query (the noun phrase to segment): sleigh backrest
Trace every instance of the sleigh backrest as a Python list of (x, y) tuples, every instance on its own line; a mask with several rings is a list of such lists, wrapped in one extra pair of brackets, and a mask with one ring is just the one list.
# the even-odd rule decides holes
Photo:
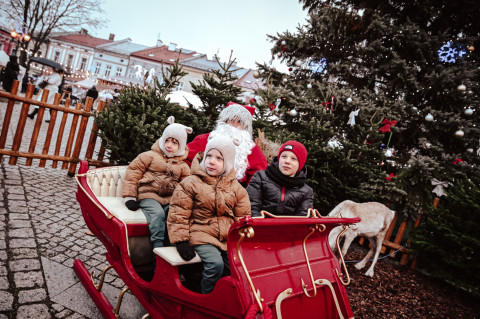
[[(255, 218), (247, 217), (234, 224), (230, 230), (228, 246), (231, 271), (233, 276), (238, 278), (245, 286), (245, 290), (250, 294), (251, 302), (256, 302), (254, 291), (259, 291), (259, 298), (263, 298), (265, 304), (274, 309), (278, 306), (284, 317), (299, 318), (337, 318), (340, 310), (346, 318), (353, 316), (351, 310), (341, 278), (342, 271), (337, 259), (328, 246), (328, 235), (331, 229), (340, 225), (358, 222), (360, 219), (334, 218)], [(335, 298), (338, 302), (338, 308), (335, 304)], [(315, 289), (313, 284), (317, 282)]]
[(87, 173), (87, 181), (91, 189), (97, 197), (121, 197), (122, 184), (125, 177), (127, 166), (116, 166), (112, 167), (108, 167), (99, 169), (89, 170)]

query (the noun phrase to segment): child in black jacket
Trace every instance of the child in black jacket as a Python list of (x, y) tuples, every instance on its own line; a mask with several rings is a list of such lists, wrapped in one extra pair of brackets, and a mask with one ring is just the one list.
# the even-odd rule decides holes
[(264, 171), (259, 171), (254, 175), (247, 188), (252, 208), (252, 216), (260, 216), (260, 211), (264, 210), (278, 216), (286, 215), (291, 216), (306, 216), (309, 208), (313, 208), (313, 189), (305, 183), (306, 177), (306, 169), (305, 164), (308, 153), (304, 145), (296, 141), (288, 141), (281, 146), (278, 155)]

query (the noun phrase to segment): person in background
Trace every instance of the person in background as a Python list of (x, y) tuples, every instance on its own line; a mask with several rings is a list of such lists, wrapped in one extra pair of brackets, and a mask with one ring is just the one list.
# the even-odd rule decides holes
[(20, 69), (19, 65), (17, 61), (17, 56), (13, 55), (9, 56), (9, 61), (6, 66), (4, 71), (3, 82), (3, 88), (8, 92), (10, 92), (12, 88), (13, 82), (15, 80), (17, 80), (18, 75), (20, 71)]
[[(44, 90), (48, 90), (50, 92), (46, 101), (47, 104), (53, 104), (55, 98), (55, 94), (58, 93), (58, 87), (62, 82), (63, 74), (63, 70), (53, 69), (53, 73), (48, 76), (43, 76), (43, 78), (39, 78), (38, 82), (41, 81), (44, 85), (40, 84), (39, 85), (41, 89), (39, 92), (37, 100), (41, 101)], [(38, 112), (40, 106), (34, 105), (34, 110), (27, 116), (31, 119), (33, 119)], [(45, 122), (49, 122), (48, 118)]]
[(223, 135), (238, 139), (240, 144), (236, 147), (236, 151), (234, 167), (236, 172), (236, 178), (245, 188), (255, 173), (260, 170), (264, 170), (267, 166), (267, 162), (262, 150), (252, 141), (252, 125), (253, 115), (255, 111), (254, 107), (242, 105), (231, 102), (229, 102), (224, 110), (219, 114), (215, 130), (210, 133), (200, 135), (187, 145), (190, 151), (186, 161), (190, 165), (198, 152), (204, 152), (209, 136)]
[(164, 246), (166, 223), (166, 217), (168, 212), (170, 199), (177, 184), (190, 174), (190, 167), (183, 161), (188, 153), (188, 148), (186, 147), (187, 135), (192, 132), (191, 128), (174, 122), (174, 117), (170, 116), (167, 121), (169, 124), (165, 129), (161, 137), (153, 145), (151, 150), (140, 154), (130, 163), (127, 169), (122, 188), (122, 194), (126, 207), (130, 210), (134, 211), (141, 208), (146, 218), (150, 232), (150, 239), (154, 248), (160, 247)]
[(238, 141), (226, 136), (210, 136), (204, 153), (198, 153), (192, 164), (191, 175), (182, 181), (174, 191), (170, 204), (170, 211), (167, 221), (167, 225), (171, 243), (174, 243), (181, 258), (188, 261), (195, 257), (196, 251), (204, 263), (201, 282), (201, 294), (211, 293), (220, 277), (230, 275), (227, 248), (227, 239), (230, 226), (240, 217), (250, 215), (250, 203), (247, 192), (236, 179), (234, 167), (236, 145)]
[(277, 157), (274, 158), (266, 170), (259, 171), (255, 174), (247, 188), (252, 208), (252, 216), (256, 217), (261, 215), (260, 212), (264, 210), (275, 215), (304, 216), (308, 214), (308, 209), (313, 207), (314, 194), (312, 188), (305, 183), (307, 171), (305, 165), (308, 153), (305, 147), (302, 143), (295, 141), (288, 141), (281, 146)]
[(87, 97), (91, 97), (94, 101), (98, 98), (99, 92), (97, 90), (95, 85), (94, 85), (87, 91), (86, 96)]

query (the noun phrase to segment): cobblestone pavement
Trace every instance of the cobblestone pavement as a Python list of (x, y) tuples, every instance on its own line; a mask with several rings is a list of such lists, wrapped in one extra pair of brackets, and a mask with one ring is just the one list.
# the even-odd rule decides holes
[[(18, 165), (13, 166), (9, 164), (6, 156), (0, 164), (0, 319), (27, 318), (102, 318), (73, 271), (73, 260), (78, 259), (82, 260), (89, 270), (99, 274), (107, 264), (104, 255), (106, 251), (99, 240), (86, 234), (88, 230), (84, 222), (79, 205), (75, 199), (76, 186), (75, 179), (68, 177), (66, 170), (28, 166), (20, 159)], [(104, 292), (114, 306), (118, 293), (124, 284), (112, 270), (106, 276)], [(123, 304), (120, 312), (121, 318), (140, 318), (145, 312), (132, 295), (128, 295)]]

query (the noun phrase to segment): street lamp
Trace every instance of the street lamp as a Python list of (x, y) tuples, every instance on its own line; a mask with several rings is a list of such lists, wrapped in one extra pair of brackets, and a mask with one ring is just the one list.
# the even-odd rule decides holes
[(16, 47), (15, 48), (12, 53), (12, 54), (16, 55), (18, 47), (20, 44), (20, 42), (26, 42), (30, 41), (31, 37), (30, 35), (23, 31), (20, 33), (19, 34), (16, 30), (12, 30), (10, 33), (10, 35), (17, 43)]

